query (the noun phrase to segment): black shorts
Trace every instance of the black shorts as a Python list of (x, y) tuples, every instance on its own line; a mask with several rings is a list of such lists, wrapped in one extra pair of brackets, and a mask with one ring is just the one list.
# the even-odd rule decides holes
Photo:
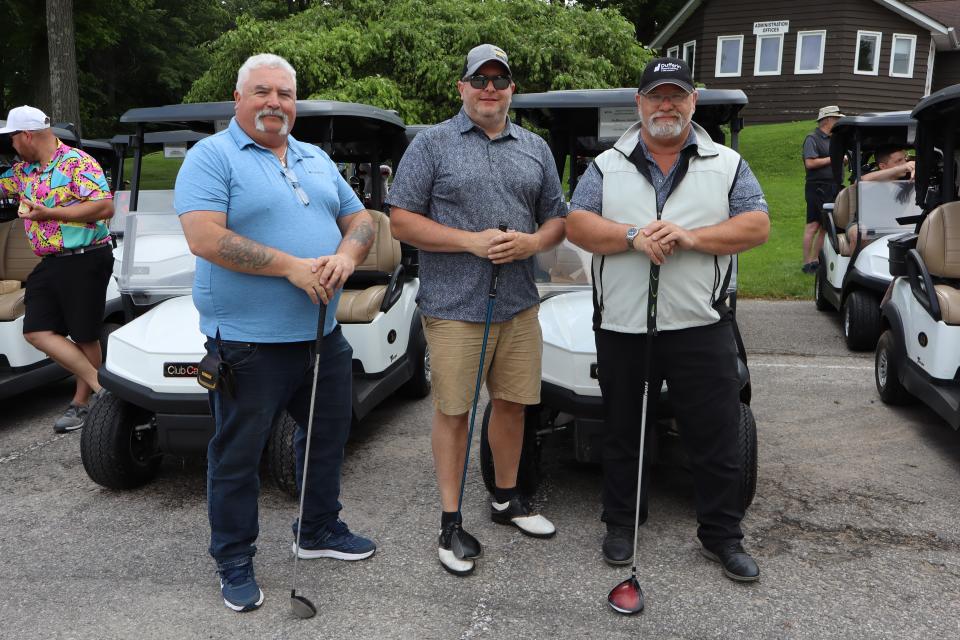
[(839, 191), (835, 184), (827, 182), (807, 182), (805, 186), (805, 196), (807, 207), (806, 221), (808, 224), (815, 222), (820, 223), (824, 204), (834, 202)]
[(23, 332), (52, 331), (61, 335), (69, 336), (77, 343), (99, 341), (104, 313), (106, 291), (112, 272), (114, 260), (109, 245), (105, 248), (74, 255), (44, 257), (30, 274), (25, 285), (25, 313)]

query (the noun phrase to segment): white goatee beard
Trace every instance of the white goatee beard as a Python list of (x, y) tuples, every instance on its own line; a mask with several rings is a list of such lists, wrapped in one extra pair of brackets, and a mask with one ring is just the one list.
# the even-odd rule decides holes
[(674, 122), (668, 123), (657, 123), (654, 118), (672, 115), (661, 112), (657, 112), (647, 119), (643, 119), (643, 126), (653, 138), (658, 138), (667, 139), (679, 137), (690, 120), (685, 118), (682, 114), (676, 113), (677, 118)]

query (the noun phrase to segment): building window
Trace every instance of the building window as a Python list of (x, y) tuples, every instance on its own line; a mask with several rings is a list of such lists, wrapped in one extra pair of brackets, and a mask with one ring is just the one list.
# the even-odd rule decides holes
[(667, 57), (679, 58), (679, 46), (673, 46), (668, 48), (666, 53)]
[(797, 44), (795, 74), (818, 74), (823, 73), (823, 66), (826, 30), (818, 31), (802, 31), (797, 33)]
[(781, 75), (781, 66), (783, 42), (784, 34), (774, 34), (772, 35), (761, 35), (756, 37), (756, 47), (754, 75), (758, 76), (771, 75)]
[(715, 77), (739, 77), (741, 74), (742, 50), (743, 46), (743, 35), (736, 36), (719, 36), (717, 40), (717, 51)]
[(882, 33), (878, 32), (862, 31), (857, 31), (857, 39), (856, 54), (854, 68), (854, 73), (864, 75), (878, 75), (879, 71), (879, 65), (880, 47), (882, 39)]
[(690, 41), (683, 44), (683, 58), (687, 63), (690, 69), (692, 77), (694, 74), (694, 67), (695, 59), (696, 41)]
[(913, 73), (914, 61), (916, 42), (917, 39), (915, 35), (905, 34), (893, 34), (892, 40), (890, 70), (889, 75), (894, 77), (913, 78)]

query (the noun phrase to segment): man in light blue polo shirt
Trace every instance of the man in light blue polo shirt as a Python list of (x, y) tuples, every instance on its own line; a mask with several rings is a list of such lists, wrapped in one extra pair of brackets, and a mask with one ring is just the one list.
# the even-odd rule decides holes
[(224, 604), (235, 612), (257, 609), (265, 599), (255, 580), (252, 561), (258, 532), (258, 466), (275, 417), (286, 409), (299, 425), (295, 437), (298, 485), (302, 476), (318, 317), (318, 301), (328, 305), (318, 383), (310, 466), (299, 548), (293, 550), (302, 558), (364, 559), (375, 553), (373, 541), (354, 535), (338, 517), (340, 469), (351, 419), (352, 351), (334, 318), (341, 286), (366, 256), (374, 236), (371, 218), (324, 151), (289, 136), (296, 117), (296, 72), (284, 59), (268, 53), (250, 57), (239, 70), (235, 94), (235, 115), (226, 130), (203, 140), (190, 151), (176, 180), (175, 206), (197, 264), (193, 295), (209, 355), (217, 355), (231, 368), (233, 382), (208, 393), (217, 429), (208, 446), (208, 513), (211, 529), (210, 553), (217, 562)]

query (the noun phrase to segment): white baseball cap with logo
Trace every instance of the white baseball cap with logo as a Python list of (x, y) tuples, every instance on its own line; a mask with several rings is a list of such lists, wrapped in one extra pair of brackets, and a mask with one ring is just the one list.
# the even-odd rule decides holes
[(0, 128), (0, 134), (8, 134), (20, 131), (33, 131), (47, 129), (51, 126), (49, 117), (40, 110), (34, 107), (24, 105), (11, 109), (8, 113), (6, 121), (6, 126)]

